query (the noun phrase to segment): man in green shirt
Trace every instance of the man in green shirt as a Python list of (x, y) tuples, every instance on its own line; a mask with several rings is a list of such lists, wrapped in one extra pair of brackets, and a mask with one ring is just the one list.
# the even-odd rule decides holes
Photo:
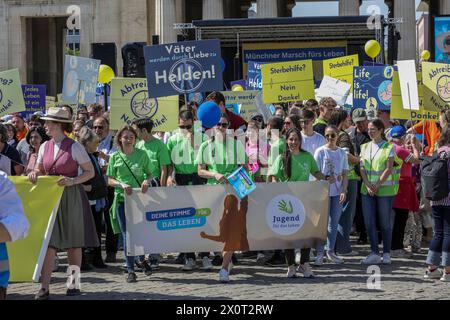
[(322, 135), (323, 137), (325, 134), (325, 130), (331, 117), (332, 112), (333, 112), (337, 105), (336, 101), (330, 97), (326, 97), (320, 100), (319, 107), (320, 114), (319, 116), (316, 120), (313, 127), (314, 131)]
[(168, 167), (171, 163), (169, 152), (165, 144), (161, 141), (153, 137), (152, 132), (154, 125), (152, 120), (144, 118), (142, 119), (137, 119), (133, 121), (132, 125), (138, 134), (140, 141), (136, 143), (136, 148), (143, 150), (146, 152), (149, 158), (150, 162), (152, 177), (158, 181), (162, 187), (167, 186), (167, 182), (169, 167)]

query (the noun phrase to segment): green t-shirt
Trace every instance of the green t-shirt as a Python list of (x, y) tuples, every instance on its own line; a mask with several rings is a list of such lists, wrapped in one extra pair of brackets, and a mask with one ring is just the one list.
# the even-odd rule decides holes
[(146, 142), (142, 140), (137, 143), (136, 146), (137, 149), (140, 149), (146, 152), (150, 162), (151, 173), (153, 178), (161, 178), (161, 170), (163, 166), (171, 164), (171, 161), (168, 149), (164, 143), (158, 139), (155, 138), (151, 140)]
[(316, 162), (314, 158), (310, 153), (305, 151), (301, 151), (299, 155), (291, 155), (291, 178), (289, 179), (285, 176), (284, 171), (284, 156), (282, 155), (278, 156), (273, 165), (269, 167), (269, 175), (275, 176), (279, 182), (294, 182), (309, 181), (310, 174), (314, 174), (320, 171)]
[[(129, 185), (134, 188), (140, 188), (143, 182), (151, 173), (150, 162), (147, 155), (143, 150), (135, 149), (133, 153), (129, 155), (127, 155), (119, 151), (113, 154), (110, 159), (107, 170), (106, 175), (118, 181)], [(118, 186), (115, 191), (118, 202), (124, 202), (124, 190)], [(126, 165), (124, 162), (125, 159)], [(130, 171), (131, 168), (132, 174)]]
[[(248, 161), (244, 146), (238, 141), (234, 139), (228, 139), (227, 143), (208, 140), (200, 146), (196, 159), (196, 165), (203, 164), (207, 165), (208, 172), (209, 171), (221, 174), (227, 177), (241, 166), (245, 165)], [(218, 184), (217, 180), (209, 178), (207, 184), (211, 185)], [(231, 150), (228, 153), (227, 150)]]
[[(195, 161), (195, 151), (191, 144), (189, 138), (180, 133), (176, 133), (175, 135), (170, 137), (167, 143), (167, 147), (175, 168), (175, 172), (179, 174), (192, 174), (198, 172), (198, 167)], [(202, 133), (202, 139), (201, 143), (207, 140), (207, 136)]]
[[(268, 163), (269, 167), (274, 163), (279, 155), (283, 156), (285, 152), (286, 145), (286, 141), (284, 138), (280, 137), (271, 147), (269, 151), (268, 159)], [(278, 154), (277, 152), (274, 152), (274, 150), (278, 150)]]

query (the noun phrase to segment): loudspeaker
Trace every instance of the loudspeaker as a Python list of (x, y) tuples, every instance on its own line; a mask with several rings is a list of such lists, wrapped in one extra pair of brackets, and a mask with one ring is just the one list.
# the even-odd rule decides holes
[(123, 70), (124, 77), (141, 78), (146, 78), (145, 69), (145, 65), (144, 48), (147, 44), (144, 42), (136, 42), (134, 43), (129, 43), (125, 44), (122, 48)]
[(117, 75), (117, 51), (116, 44), (114, 43), (92, 43), (91, 46), (91, 55), (90, 57), (94, 59), (101, 60), (101, 64), (107, 65), (111, 67)]

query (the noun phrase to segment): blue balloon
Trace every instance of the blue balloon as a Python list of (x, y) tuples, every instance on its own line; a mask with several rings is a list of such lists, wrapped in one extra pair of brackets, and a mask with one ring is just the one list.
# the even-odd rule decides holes
[(221, 64), (222, 72), (224, 72), (226, 67), (225, 60), (224, 62), (223, 58), (221, 58)]
[(221, 110), (219, 106), (214, 102), (210, 101), (203, 103), (199, 108), (197, 112), (198, 119), (202, 122), (202, 125), (206, 128), (212, 128), (218, 124), (220, 120), (221, 116)]

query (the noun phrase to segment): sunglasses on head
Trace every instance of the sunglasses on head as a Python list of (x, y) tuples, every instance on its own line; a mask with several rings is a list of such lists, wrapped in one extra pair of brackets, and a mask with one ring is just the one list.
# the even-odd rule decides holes
[(218, 123), (217, 126), (219, 127), (226, 128), (230, 125), (227, 123)]
[(185, 125), (187, 126), (180, 125), (179, 128), (182, 129), (188, 130), (192, 129), (193, 126), (191, 125)]

